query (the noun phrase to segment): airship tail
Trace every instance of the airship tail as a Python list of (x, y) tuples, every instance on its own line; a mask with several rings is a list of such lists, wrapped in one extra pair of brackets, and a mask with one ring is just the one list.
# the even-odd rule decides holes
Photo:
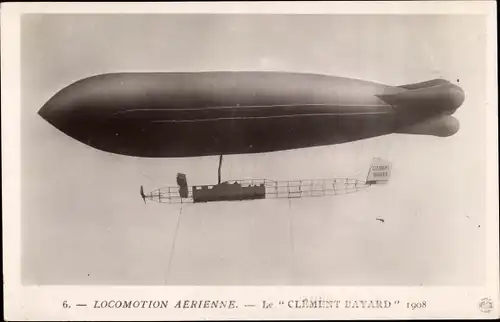
[[(395, 132), (397, 133), (431, 135), (441, 137), (445, 137), (450, 136), (458, 132), (460, 126), (458, 120), (451, 116), (463, 103), (465, 99), (465, 93), (459, 86), (443, 79), (436, 79), (419, 83), (398, 86), (402, 90), (396, 93), (386, 93), (378, 96), (384, 101), (400, 113), (401, 120), (405, 120)], [(419, 119), (421, 120), (416, 122), (407, 122)]]
[(391, 173), (391, 163), (383, 159), (379, 158), (374, 158), (371, 164), (369, 172), (366, 180), (366, 184), (385, 184), (389, 181)]

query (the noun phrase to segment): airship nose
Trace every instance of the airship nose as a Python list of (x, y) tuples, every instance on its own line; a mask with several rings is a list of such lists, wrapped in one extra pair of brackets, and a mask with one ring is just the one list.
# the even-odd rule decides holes
[(42, 106), (38, 112), (38, 115), (43, 118), (43, 119), (57, 128), (61, 127), (57, 124), (62, 124), (59, 119), (60, 119), (61, 115), (60, 116), (61, 113), (57, 111), (57, 109), (51, 101), (48, 101), (47, 103)]
[(46, 121), (58, 129), (62, 130), (64, 126), (64, 118), (63, 114), (64, 114), (63, 110), (60, 106), (56, 106), (59, 104), (54, 104), (55, 102), (51, 99), (42, 106), (38, 112), (38, 115), (44, 119)]
[(60, 102), (56, 99), (52, 98), (46, 103), (42, 107), (38, 112), (41, 117), (56, 128), (69, 135), (72, 136), (71, 126), (71, 122), (72, 116), (65, 105)]
[(81, 141), (87, 140), (88, 132), (88, 127), (90, 119), (89, 116), (84, 114), (78, 106), (75, 106), (74, 101), (67, 95), (63, 93), (58, 93), (43, 105), (38, 112), (39, 116), (56, 128), (69, 136)]

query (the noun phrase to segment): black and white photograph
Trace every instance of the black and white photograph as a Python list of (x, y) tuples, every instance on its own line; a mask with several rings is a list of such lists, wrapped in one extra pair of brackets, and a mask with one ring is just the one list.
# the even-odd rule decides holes
[[(288, 287), (294, 286), (353, 287), (481, 287), (488, 284), (489, 201), (488, 193), (488, 116), (498, 108), (489, 100), (488, 23), (486, 14), (403, 14), (271, 13), (108, 13), (30, 13), (19, 15), (19, 114), (20, 284), (25, 287), (64, 286), (223, 286)], [(484, 294), (496, 300), (499, 294)]]

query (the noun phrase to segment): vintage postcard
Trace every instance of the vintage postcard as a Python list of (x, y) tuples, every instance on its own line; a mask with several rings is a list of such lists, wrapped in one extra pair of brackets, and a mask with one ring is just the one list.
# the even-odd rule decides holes
[(1, 17), (4, 298), (5, 320), (93, 320), (364, 319), (465, 318), (491, 319), (499, 317), (498, 218), (498, 133), (496, 5), (493, 1), (351, 2), (77, 3), (2, 3)]

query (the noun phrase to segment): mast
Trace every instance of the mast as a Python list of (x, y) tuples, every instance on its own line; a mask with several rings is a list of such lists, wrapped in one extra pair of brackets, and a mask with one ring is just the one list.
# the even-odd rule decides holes
[(221, 153), (219, 160), (218, 175), (218, 184), (222, 183), (221, 182), (221, 168), (223, 156)]

